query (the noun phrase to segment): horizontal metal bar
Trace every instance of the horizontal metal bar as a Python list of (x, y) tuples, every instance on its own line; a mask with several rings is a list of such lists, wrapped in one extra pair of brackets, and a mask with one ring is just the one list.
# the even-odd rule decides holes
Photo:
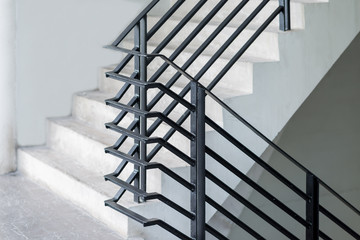
[(328, 185), (309, 170), (297, 161), (282, 149), (263, 134), (247, 121), (243, 118), (230, 107), (210, 91), (205, 88), (205, 93), (220, 105), (234, 117), (241, 122), (262, 139), (278, 152), (293, 163), (296, 166), (306, 173), (308, 173), (314, 175), (318, 180), (321, 185), (342, 202), (353, 211), (358, 215), (360, 216), (360, 210), (359, 210), (345, 199)]
[(152, 221), (128, 209), (118, 204), (111, 199), (105, 201), (105, 206), (111, 207), (113, 209), (123, 214), (140, 223), (144, 225), (150, 221)]
[(135, 51), (127, 49), (120, 47), (110, 45), (104, 47), (107, 48), (122, 52), (134, 55), (134, 56), (150, 58), (154, 58), (158, 57), (162, 59), (163, 61), (167, 63), (180, 73), (190, 81), (195, 81), (194, 78), (185, 71), (170, 59), (166, 56), (162, 54), (155, 53), (149, 54), (144, 54), (137, 51)]
[(145, 198), (145, 200), (152, 200), (156, 199), (164, 203), (170, 207), (175, 210), (192, 220), (196, 218), (195, 217), (194, 213), (190, 212), (184, 208), (174, 202), (168, 198), (160, 194), (156, 193), (148, 193)]
[(218, 239), (223, 240), (229, 240), (228, 238), (223, 235), (214, 228), (207, 224), (205, 224), (205, 230), (212, 235)]
[[(129, 54), (125, 56), (121, 61), (115, 68), (112, 72), (118, 73), (122, 71), (124, 68), (130, 61), (133, 57), (133, 55)], [(135, 51), (139, 51), (139, 48), (140, 47), (136, 46), (131, 50)]]
[(310, 227), (310, 224), (299, 215), (292, 210), (274, 196), (267, 191), (247, 176), (227, 161), (214, 151), (208, 147), (206, 145), (206, 153), (227, 169), (230, 171), (253, 188), (263, 196), (282, 210), (301, 224), (306, 227)]
[(247, 121), (243, 118), (230, 107), (210, 91), (206, 89), (205, 90), (206, 94), (219, 104), (219, 105), (227, 111), (234, 117), (241, 122), (262, 139), (277, 151), (280, 153), (298, 167), (306, 173), (311, 173), (310, 171), (303, 166), (297, 161), (288, 154), (273, 142), (263, 134)]
[(137, 195), (140, 196), (145, 196), (146, 194), (145, 192), (127, 182), (116, 177), (111, 174), (107, 174), (109, 175), (105, 175), (104, 177), (106, 181), (109, 181), (123, 188), (124, 188), (132, 193)]
[(134, 78), (121, 75), (116, 73), (111, 72), (107, 72), (109, 73), (106, 73), (108, 77), (124, 82), (128, 83), (135, 86), (143, 87), (147, 89), (153, 88), (157, 88), (165, 94), (173, 98), (173, 99), (192, 111), (193, 111), (195, 110), (195, 106), (194, 106), (186, 100), (167, 87), (163, 84), (159, 82), (142, 82)]
[[(202, 1), (198, 1), (198, 2), (185, 16), (181, 18), (181, 20), (176, 26), (157, 46), (153, 52), (154, 53), (158, 53), (162, 51), (168, 44), (186, 25), (192, 18), (202, 7), (207, 1), (208, 0), (200, 0)], [(148, 62), (148, 64), (150, 64), (154, 58), (150, 58)]]
[[(250, 15), (245, 21), (238, 29), (237, 31), (237, 35), (241, 33), (251, 21), (261, 10), (269, 1), (270, 0), (264, 0), (257, 8), (257, 14), (256, 12)], [(207, 70), (216, 60), (217, 59), (213, 55), (212, 60), (207, 61), (208, 62), (202, 70), (193, 78), (187, 78), (191, 81), (198, 81), (201, 77)], [(164, 114), (167, 115), (175, 108), (177, 104), (176, 102), (172, 102), (169, 106), (165, 111)], [(156, 121), (149, 129), (149, 132), (155, 131), (156, 129), (161, 123), (160, 121)], [(190, 89), (190, 84), (189, 84), (181, 91), (180, 96), (185, 96)], [(157, 99), (150, 102), (150, 108), (152, 108), (156, 103), (161, 98), (157, 96), (156, 95)], [(172, 83), (165, 85), (169, 88), (176, 80), (176, 76), (175, 79), (171, 79), (170, 82)], [(237, 36), (233, 35), (233, 40), (229, 39), (229, 44), (236, 39)], [(238, 7), (241, 9), (246, 3), (246, 2), (242, 5), (241, 6), (242, 2)], [(170, 130), (168, 135), (172, 136), (171, 130)], [(156, 146), (156, 150), (158, 151), (160, 146)], [(226, 48), (221, 48), (223, 52), (224, 50), (225, 52)], [(209, 90), (210, 90), (215, 86), (210, 86)], [(219, 56), (222, 54), (218, 51)], [(152, 79), (148, 80), (152, 82)], [(154, 150), (153, 153), (155, 153), (156, 154)], [(180, 71), (177, 72), (181, 73)], [(185, 71), (184, 68), (183, 71)], [(168, 61), (170, 60), (169, 58)], [(189, 65), (191, 64), (190, 62)]]
[(118, 204), (111, 200), (107, 200), (106, 202), (105, 200), (105, 206), (108, 206), (117, 211), (140, 223), (144, 226), (144, 227), (157, 225), (163, 228), (179, 238), (185, 240), (194, 240), (168, 224), (163, 221), (159, 219), (148, 219), (124, 207)]
[(178, 212), (191, 219), (192, 219), (194, 218), (194, 214), (188, 211), (174, 202), (162, 195), (157, 193), (147, 193), (144, 191), (122, 180), (111, 175), (106, 175), (105, 178), (106, 180), (110, 181), (119, 186), (126, 189), (127, 190), (138, 196), (142, 197), (146, 200), (156, 200), (156, 199), (162, 202)]
[(217, 203), (212, 199), (208, 196), (206, 196), (206, 202), (208, 203), (218, 211), (224, 215), (228, 218), (234, 223), (243, 229), (248, 233), (257, 239), (263, 239), (265, 240), (265, 238), (263, 237), (246, 224), (232, 214), (224, 208), (219, 204)]
[(264, 161), (250, 150), (241, 143), (226, 131), (215, 123), (214, 121), (207, 117), (206, 118), (206, 123), (236, 147), (261, 166), (270, 173), (276, 178), (305, 200), (309, 200), (309, 197), (302, 190), (297, 187), (281, 174)]
[(161, 145), (177, 156), (184, 161), (192, 166), (194, 165), (194, 160), (182, 152), (177, 148), (163, 139), (161, 138), (153, 138), (145, 137), (137, 133), (128, 130), (112, 123), (108, 123), (104, 125), (106, 126), (106, 127), (120, 133), (125, 134), (129, 137), (144, 142), (148, 144), (155, 143), (157, 143)]
[[(236, 35), (232, 35), (233, 40), (231, 38), (228, 40), (229, 44), (236, 39), (237, 35), (240, 34), (257, 14), (258, 13), (252, 13), (238, 29)], [(208, 61), (204, 68), (193, 78), (192, 79), (188, 78), (191, 81), (198, 81), (211, 65), (215, 62), (217, 58), (216, 57), (212, 57), (212, 59)], [(164, 114), (167, 115), (175, 108), (177, 104), (176, 102), (172, 102), (169, 106), (165, 111)], [(185, 96), (190, 89), (190, 82), (181, 92), (179, 95), (181, 96)], [(264, 0), (257, 8), (256, 12), (260, 12), (260, 10), (270, 1), (268, 0)], [(149, 131), (155, 131), (155, 130), (161, 123), (160, 121), (156, 121), (149, 129)], [(170, 81), (171, 82), (165, 86), (169, 87), (176, 82), (176, 80), (180, 75), (177, 74)], [(156, 103), (161, 98), (157, 96), (156, 95), (157, 99), (150, 102), (150, 108), (152, 108)], [(195, 60), (197, 58), (190, 58), (185, 65), (188, 64), (188, 66), (186, 67), (190, 66), (191, 62)], [(246, 2), (242, 2), (239, 6), (239, 11), (246, 3)], [(223, 53), (218, 51), (217, 52), (219, 56)], [(222, 47), (222, 51), (224, 51), (227, 49)], [(215, 38), (218, 33), (213, 36)], [(183, 68), (184, 72), (187, 68)], [(153, 81), (151, 78), (149, 81)], [(232, 19), (228, 19), (229, 21)], [(181, 73), (180, 71), (177, 72)]]
[(148, 166), (149, 163), (145, 161), (143, 161), (137, 158), (127, 154), (115, 149), (116, 148), (111, 147), (107, 147), (106, 149), (105, 147), (105, 153), (108, 153), (114, 156), (122, 159), (135, 165), (139, 166), (144, 167)]
[[(263, 0), (259, 5), (245, 20), (235, 31), (226, 41), (212, 56), (211, 58), (200, 71), (196, 74), (195, 79), (199, 80), (226, 50), (235, 40), (246, 28), (251, 22), (258, 14), (267, 4), (270, 0)], [(229, 66), (229, 64), (226, 65)]]
[(349, 208), (355, 213), (360, 216), (360, 210), (358, 210), (355, 206), (350, 203), (344, 198), (329, 186), (323, 181), (317, 177), (319, 184), (329, 191), (332, 194), (339, 200)]
[[(230, 45), (236, 38), (246, 27), (269, 1), (270, 0), (264, 0), (257, 8), (255, 13), (252, 13), (245, 21), (237, 30), (235, 34), (234, 34), (228, 39), (227, 44)], [(191, 81), (198, 81), (205, 73), (216, 60), (226, 49), (223, 45), (217, 52), (207, 63), (193, 79), (187, 78)], [(167, 115), (176, 107), (177, 103), (176, 102), (172, 102), (163, 114)], [(179, 95), (184, 97), (190, 89), (190, 82), (181, 92)], [(159, 126), (161, 122), (157, 120), (149, 129), (149, 131), (154, 131)], [(181, 76), (177, 74), (171, 79), (169, 84), (165, 85), (168, 87), (175, 83), (176, 79)], [(188, 64), (187, 68), (183, 68), (184, 72), (196, 58), (190, 58), (184, 65)], [(156, 103), (161, 98), (156, 95), (157, 99), (150, 102), (150, 108), (152, 108)], [(243, 2), (238, 5), (239, 10), (248, 2)], [(215, 38), (218, 33), (215, 33), (213, 37)], [(230, 23), (231, 18), (227, 19)], [(148, 81), (154, 81), (152, 78)], [(206, 48), (204, 47), (202, 51)], [(230, 16), (233, 17), (235, 16)]]
[(126, 182), (110, 174), (109, 175), (105, 175), (105, 180), (110, 181), (115, 184), (127, 190), (140, 197), (142, 197), (146, 200), (154, 200), (156, 199), (162, 202), (178, 212), (191, 219), (195, 218), (194, 214), (188, 211), (174, 202), (162, 195), (157, 193), (148, 193)]
[(178, 0), (161, 18), (149, 31), (147, 35), (147, 40), (150, 40), (153, 36), (166, 22), (178, 9), (185, 1), (186, 0)]
[(293, 239), (299, 240), (299, 239), (286, 229), (266, 214), (261, 210), (239, 194), (219, 179), (214, 175), (208, 171), (206, 171), (206, 177), (217, 185), (233, 197), (242, 204), (268, 223), (290, 239), (295, 240)]
[[(124, 143), (127, 138), (126, 134), (119, 137), (119, 138), (113, 146), (116, 149), (120, 148), (123, 143)], [(131, 131), (135, 131), (133, 130), (138, 126), (139, 122), (139, 119), (134, 119), (128, 127), (127, 129)], [(112, 122), (112, 123), (117, 124), (116, 122)]]
[[(185, 63), (182, 67), (182, 69), (186, 71), (190, 66), (201, 54), (221, 32), (231, 21), (238, 13), (248, 2), (250, 0), (243, 0), (220, 24), (204, 42), (196, 50), (192, 55)], [(149, 109), (152, 109), (160, 100), (164, 94), (162, 93), (158, 93), (148, 105)], [(177, 79), (181, 77), (181, 73), (177, 73), (166, 83), (166, 87), (170, 88), (177, 80)], [(156, 79), (154, 79), (149, 79), (149, 81), (152, 81)]]
[[(169, 58), (173, 62), (185, 49), (191, 42), (202, 30), (210, 21), (223, 6), (227, 1), (228, 0), (222, 0), (217, 3), (217, 4), (201, 21), (182, 42), (175, 50), (171, 55)], [(157, 70), (149, 80), (150, 82), (154, 82), (165, 72), (169, 65), (165, 63)]]
[[(138, 169), (134, 169), (132, 173), (130, 175), (126, 180), (127, 183), (132, 184), (135, 180), (139, 178), (139, 173)], [(116, 194), (113, 198), (115, 202), (119, 201), (121, 197), (125, 194), (126, 190), (125, 188), (120, 188), (119, 191), (118, 190)], [(115, 176), (114, 173), (113, 176)]]
[[(136, 169), (135, 169), (126, 180), (127, 183), (132, 184), (136, 178), (137, 179), (139, 176), (139, 171)], [(126, 191), (126, 189), (124, 188), (120, 188), (116, 194), (113, 199), (117, 202), (118, 201), (119, 201), (122, 196), (123, 196)], [(112, 175), (116, 176), (115, 174)]]
[(209, 85), (208, 88), (210, 90), (214, 88), (217, 84), (226, 74), (239, 59), (258, 37), (266, 28), (276, 17), (282, 11), (283, 7), (279, 6), (271, 15), (250, 38), (243, 46), (227, 64), (214, 79)]
[(186, 180), (174, 172), (164, 165), (160, 163), (155, 162), (151, 162), (151, 163), (143, 161), (128, 154), (126, 154), (122, 152), (111, 147), (105, 148), (105, 152), (129, 162), (136, 165), (144, 167), (147, 169), (158, 169), (160, 170), (188, 189), (191, 191), (194, 191), (194, 186)]
[(360, 239), (360, 235), (348, 226), (342, 221), (333, 214), (326, 209), (322, 206), (320, 204), (319, 209), (319, 211), (322, 213), (337, 225), (340, 227), (349, 234), (356, 239)]
[(319, 237), (325, 240), (332, 240), (332, 238), (331, 238), (323, 232), (320, 230), (319, 231)]
[(120, 43), (134, 28), (140, 21), (143, 17), (144, 18), (147, 14), (160, 0), (153, 0), (136, 18), (132, 21), (118, 37), (112, 44), (112, 45), (116, 46), (120, 44)]
[(186, 188), (191, 191), (193, 191), (195, 190), (195, 186), (189, 182), (179, 175), (174, 172), (164, 165), (159, 163), (153, 162), (151, 162), (147, 167), (147, 169), (155, 169), (155, 168), (159, 169), (172, 178), (177, 182), (182, 185)]
[[(178, 120), (176, 123), (180, 125), (182, 125), (184, 123), (191, 113), (188, 109)], [(158, 152), (161, 148), (162, 146), (158, 144), (152, 149), (148, 156), (148, 159), (152, 159)], [(174, 129), (170, 129), (163, 137), (164, 141), (168, 141), (176, 131)], [(156, 124), (156, 120), (154, 124), (153, 122), (153, 125)], [(152, 127), (151, 125), (150, 129)], [(150, 130), (149, 131), (150, 133)]]
[[(115, 97), (112, 98), (117, 101), (118, 101), (124, 96), (131, 86), (130, 84), (124, 84), (115, 96)], [(131, 78), (133, 78), (137, 77), (138, 73), (136, 72), (134, 72), (131, 76)], [(133, 96), (133, 98), (138, 98), (138, 96)], [(107, 78), (107, 75), (106, 76)]]
[(163, 113), (159, 112), (151, 112), (143, 111), (138, 108), (131, 107), (116, 101), (108, 100), (106, 100), (106, 104), (113, 107), (120, 109), (127, 112), (148, 118), (158, 118), (170, 126), (183, 135), (191, 141), (195, 139), (195, 136), (184, 128), (182, 126), (178, 125), (172, 120), (164, 115)]

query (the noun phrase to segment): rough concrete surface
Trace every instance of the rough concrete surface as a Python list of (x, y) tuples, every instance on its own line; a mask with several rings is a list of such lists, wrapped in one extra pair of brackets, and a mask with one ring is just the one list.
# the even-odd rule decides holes
[(0, 176), (0, 240), (20, 240), (27, 239), (42, 240), (69, 239), (74, 240), (78, 239), (97, 240), (102, 239), (115, 240), (122, 240), (118, 235), (93, 218), (70, 203), (62, 199), (18, 173), (14, 173)]

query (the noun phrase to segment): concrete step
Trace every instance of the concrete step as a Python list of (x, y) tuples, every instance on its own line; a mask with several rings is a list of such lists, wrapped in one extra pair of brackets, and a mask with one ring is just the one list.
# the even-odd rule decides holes
[[(318, 3), (329, 2), (325, 0), (298, 0), (296, 1), (291, 1), (291, 20), (293, 29), (303, 29), (305, 26), (304, 3)], [(252, 29), (256, 29), (266, 20), (279, 5), (279, 1), (275, 0), (271, 0), (262, 10), (252, 22), (250, 26)], [(255, 9), (262, 1), (260, 0), (250, 0), (246, 5), (237, 15), (229, 25), (233, 27), (238, 27)], [(218, 13), (214, 17), (210, 23), (214, 25), (217, 25), (223, 21), (228, 15), (241, 1), (228, 1)], [(206, 17), (209, 13), (219, 1), (208, 1), (196, 15), (191, 20), (195, 22), (199, 22)], [(198, 1), (186, 1), (186, 3), (175, 13), (174, 18), (178, 19), (182, 19), (197, 2)], [(269, 26), (268, 30), (273, 31), (278, 31), (279, 27), (279, 21), (278, 16)], [(171, 4), (177, 1), (175, 0), (171, 0)]]
[[(109, 208), (104, 206), (104, 201), (113, 197), (119, 188), (114, 184), (104, 181), (103, 176), (94, 174), (94, 172), (88, 171), (78, 164), (76, 160), (60, 152), (47, 147), (27, 147), (18, 150), (19, 167), (19, 171), (34, 180), (46, 186), (51, 190), (62, 197), (69, 200), (112, 229), (120, 234), (124, 238), (129, 239), (136, 239), (133, 237), (144, 237), (144, 239), (171, 239), (173, 236), (164, 230), (157, 227), (143, 228), (140, 224), (121, 214)], [(140, 204), (133, 202), (133, 195), (129, 193), (125, 193), (124, 197), (117, 203), (127, 208), (148, 218), (160, 218), (169, 221), (183, 231), (186, 232), (185, 225), (182, 216), (174, 218), (178, 214), (157, 201), (150, 201)], [(155, 233), (160, 236), (154, 235)]]
[[(104, 206), (104, 201), (114, 196), (117, 190), (117, 186), (105, 182), (102, 175), (97, 175), (89, 171), (78, 164), (76, 160), (59, 152), (46, 147), (31, 147), (27, 148), (22, 148), (18, 150), (19, 171), (27, 175), (34, 180), (40, 182), (62, 197), (69, 200), (90, 214), (121, 234), (124, 238), (130, 235), (129, 228), (130, 220), (122, 214), (118, 214), (112, 210)], [(134, 206), (131, 196), (127, 195), (121, 199), (121, 203), (129, 207)]]
[[(248, 94), (252, 93), (253, 69), (254, 62), (265, 62), (261, 59), (250, 59), (242, 58), (237, 62), (233, 66), (212, 91), (221, 98), (230, 97)], [(204, 86), (208, 86), (226, 65), (229, 60), (220, 58), (212, 66), (202, 77), (200, 81)], [(189, 74), (194, 77), (210, 59), (210, 57), (204, 55), (197, 59), (186, 71)], [(173, 75), (174, 75), (178, 72), (174, 69), (170, 65), (158, 80), (158, 82), (167, 83)], [(158, 58), (148, 65), (148, 79), (155, 73), (164, 62)], [(177, 65), (181, 66), (190, 58), (192, 54), (187, 52), (183, 52), (174, 61)], [(133, 72), (134, 67), (131, 61), (120, 73), (130, 76)], [(189, 80), (184, 77), (180, 77), (175, 84), (175, 87), (182, 88), (188, 84)], [(170, 56), (173, 50), (165, 49), (161, 52), (165, 55)]]
[[(110, 106), (105, 105), (105, 100), (113, 97), (116, 95), (114, 93), (110, 93), (97, 91), (88, 91), (75, 94), (73, 98), (73, 108), (72, 115), (78, 119), (86, 122), (90, 125), (96, 127), (97, 129), (104, 130), (104, 123), (110, 122), (114, 120), (117, 115), (122, 111), (118, 109)], [(173, 99), (167, 96), (163, 96), (165, 97), (151, 110), (154, 111), (163, 112)], [(170, 117), (174, 120), (178, 120), (187, 109), (180, 104), (174, 109)], [(124, 119), (122, 125), (127, 126), (134, 120), (134, 115), (129, 113)], [(130, 90), (129, 91), (120, 102), (124, 104), (128, 103), (130, 99), (129, 97), (134, 95), (134, 91)], [(148, 99), (152, 99), (159, 91), (148, 91)], [(155, 118), (148, 119), (148, 127), (154, 122)], [(165, 122), (164, 125), (169, 126)]]
[[(86, 92), (81, 92), (74, 95), (73, 100), (73, 109), (72, 113), (75, 118), (85, 122), (101, 131), (105, 131), (104, 127), (104, 123), (111, 122), (121, 110), (105, 105), (104, 100), (113, 97), (115, 94), (97, 91), (88, 91)], [(206, 112), (208, 116), (211, 116), (221, 127), (223, 122), (222, 114), (217, 114), (222, 111), (220, 105), (216, 104), (212, 104), (212, 100), (208, 97), (207, 101), (207, 106)], [(154, 107), (153, 111), (163, 112), (167, 106), (171, 103), (173, 99), (165, 95), (160, 102)], [(178, 106), (173, 110), (169, 116), (172, 120), (177, 121), (184, 113), (187, 109), (179, 103)], [(170, 127), (164, 122), (154, 134), (154, 136), (163, 136)], [(134, 114), (127, 114), (120, 124), (126, 128), (134, 119)], [(182, 126), (189, 131), (190, 128), (190, 117)], [(148, 91), (148, 99), (152, 99), (158, 91)], [(148, 128), (152, 125), (157, 118), (150, 118), (148, 121)], [(120, 101), (126, 105), (128, 99), (123, 100)], [(180, 140), (183, 138), (180, 134), (176, 134)], [(130, 91), (128, 95), (132, 97), (133, 91)]]
[[(48, 146), (77, 160), (78, 163), (90, 170), (95, 170), (100, 174), (104, 175), (113, 172), (119, 164), (121, 160), (108, 154), (104, 154), (104, 148), (112, 146), (120, 136), (120, 134), (109, 134), (109, 130), (100, 131), (88, 125), (84, 122), (71, 118), (62, 118), (50, 119), (48, 123), (48, 138), (47, 142)], [(182, 167), (188, 165), (166, 149), (162, 149), (155, 157), (154, 161), (162, 163), (166, 166), (171, 167)], [(186, 142), (186, 139), (176, 139), (177, 135), (169, 141), (186, 154), (188, 153), (191, 144)], [(133, 140), (128, 138), (119, 150), (127, 153), (133, 145)], [(124, 170), (124, 179), (132, 172), (133, 168), (131, 167)], [(153, 145), (149, 144), (148, 153), (152, 149)], [(154, 189), (154, 191), (159, 191), (159, 189)]]
[[(246, 52), (243, 56), (243, 58), (250, 59), (260, 59), (257, 61), (275, 61), (279, 60), (278, 41), (278, 32), (270, 31), (264, 31)], [(248, 28), (243, 31), (221, 56), (221, 58), (227, 59), (231, 59), (255, 32), (255, 29)], [(235, 27), (229, 26), (224, 28), (221, 32), (204, 51), (202, 55), (212, 56), (219, 48), (223, 46), (227, 39), (236, 31)], [(166, 23), (149, 41), (149, 45), (151, 50), (156, 46), (179, 24), (180, 20), (176, 19), (169, 19)], [(202, 43), (214, 32), (218, 25), (209, 24), (202, 29), (202, 31), (192, 41), (184, 51), (191, 53), (195, 52)], [(186, 36), (188, 36), (198, 25), (198, 23), (190, 21), (174, 38), (166, 47), (170, 49), (175, 49), (182, 44)], [(159, 19), (159, 17), (148, 17), (148, 21), (150, 26), (155, 24)], [(129, 39), (123, 45), (131, 49), (133, 46), (133, 40)]]

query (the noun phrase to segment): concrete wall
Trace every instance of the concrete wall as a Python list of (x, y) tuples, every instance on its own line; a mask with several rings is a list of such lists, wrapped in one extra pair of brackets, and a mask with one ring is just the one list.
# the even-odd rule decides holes
[(0, 174), (6, 173), (15, 170), (15, 128), (14, 124), (15, 118), (15, 2), (12, 0), (0, 0), (0, 104), (1, 102), (0, 111)]
[[(358, 208), (360, 208), (360, 150), (359, 146), (360, 140), (360, 67), (360, 33), (326, 75), (320, 83), (286, 125), (278, 142), (280, 146), (326, 182)], [(304, 202), (295, 195), (290, 193), (284, 185), (280, 184), (265, 172), (259, 180), (260, 185), (282, 200), (299, 214), (304, 217)], [(300, 239), (304, 239), (305, 232), (301, 226), (293, 220), (285, 215), (270, 203), (254, 192), (250, 200), (264, 211), (281, 222), (283, 226), (296, 232)], [(360, 233), (360, 217), (353, 214), (326, 191), (322, 188), (320, 202), (344, 221)], [(278, 154), (273, 154), (270, 158), (270, 164), (304, 190), (305, 175), (301, 173)], [(257, 218), (249, 210), (245, 210), (240, 218), (257, 229), (268, 239), (287, 239), (277, 232), (267, 224)], [(322, 216), (321, 226), (322, 230), (334, 239), (353, 239)], [(247, 234), (235, 227), (230, 239), (250, 239)]]
[(70, 115), (72, 96), (75, 92), (97, 88), (98, 72), (100, 67), (119, 62), (120, 54), (101, 48), (105, 45), (109, 44), (150, 1), (146, 0), (107, 0), (103, 1), (97, 0), (18, 0), (17, 5), (17, 89), (16, 104), (18, 143), (22, 145), (44, 144), (45, 140), (45, 118), (51, 117)]

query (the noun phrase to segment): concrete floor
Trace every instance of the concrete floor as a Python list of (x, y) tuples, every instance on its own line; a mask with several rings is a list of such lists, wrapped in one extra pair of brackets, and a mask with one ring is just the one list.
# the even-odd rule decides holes
[(105, 239), (110, 240), (118, 240), (123, 239), (114, 232), (110, 230), (104, 225), (85, 213), (80, 209), (64, 199), (61, 199), (45, 188), (40, 186), (18, 173), (9, 174), (0, 177), (0, 240), (16, 240), (29, 239), (40, 240), (69, 239), (74, 240), (78, 239), (95, 240)]

